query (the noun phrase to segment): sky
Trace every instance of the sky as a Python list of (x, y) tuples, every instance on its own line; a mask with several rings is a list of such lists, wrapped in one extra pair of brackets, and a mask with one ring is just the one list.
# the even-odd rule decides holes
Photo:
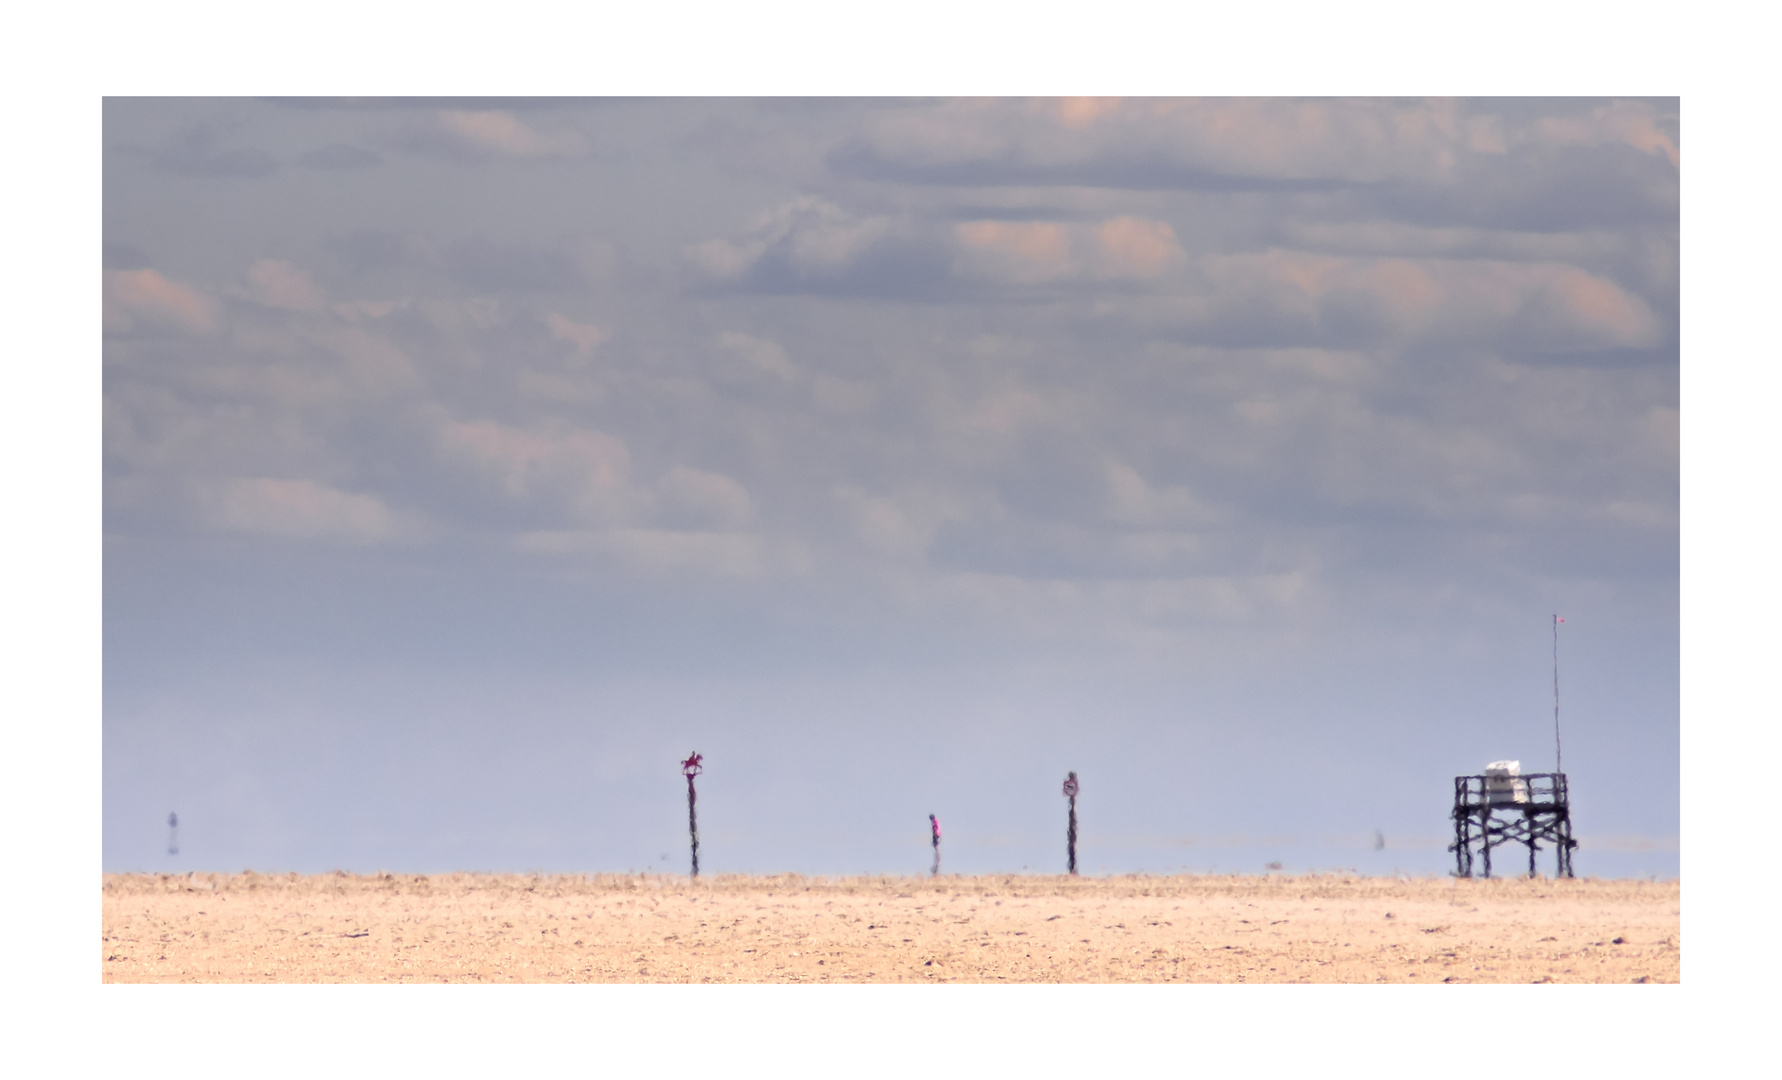
[(281, 100), (107, 98), (103, 107), (103, 862), (105, 870), (683, 871), (688, 853), (681, 758), (698, 749), (703, 871), (918, 874), (929, 866), (927, 813), (943, 822), (947, 871), (1061, 871), (1065, 772), (1078, 772), (1085, 873), (1264, 870), (1444, 873), (1453, 777), (1506, 757), (1543, 772), (1554, 763), (1554, 614), (1560, 626), (1560, 723), (1585, 876), (1676, 875), (1679, 864), (1679, 113), (1677, 99)]

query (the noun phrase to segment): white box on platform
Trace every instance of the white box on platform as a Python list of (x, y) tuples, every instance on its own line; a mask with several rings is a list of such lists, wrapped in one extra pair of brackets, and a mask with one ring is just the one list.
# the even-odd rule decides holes
[(1520, 762), (1512, 760), (1490, 762), (1484, 770), (1486, 799), (1489, 805), (1510, 805), (1528, 802), (1527, 782), (1519, 778)]

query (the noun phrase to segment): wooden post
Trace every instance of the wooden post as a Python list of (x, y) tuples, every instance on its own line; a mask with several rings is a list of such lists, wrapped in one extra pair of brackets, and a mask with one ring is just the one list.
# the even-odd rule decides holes
[(1067, 847), (1068, 873), (1074, 877), (1078, 874), (1076, 849), (1077, 831), (1076, 799), (1079, 789), (1077, 774), (1073, 771), (1068, 773), (1063, 785), (1063, 792), (1069, 802), (1067, 833)]
[(681, 763), (683, 774), (687, 781), (688, 792), (689, 826), (691, 846), (691, 876), (695, 878), (699, 875), (699, 841), (697, 827), (695, 778), (702, 770), (702, 756), (696, 752), (691, 752), (689, 758)]
[(931, 839), (933, 851), (933, 859), (931, 867), (931, 876), (937, 876), (940, 865), (940, 854), (941, 830), (935, 815), (931, 813), (928, 817), (931, 824)]

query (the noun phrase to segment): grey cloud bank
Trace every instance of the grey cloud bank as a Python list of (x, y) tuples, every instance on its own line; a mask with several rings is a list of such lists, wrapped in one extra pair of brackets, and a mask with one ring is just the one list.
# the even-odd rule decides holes
[[(1449, 778), (1503, 756), (1552, 767), (1548, 617), (1563, 613), (1564, 723), (1586, 873), (1675, 873), (1678, 865), (1678, 121), (1671, 101), (111, 101), (105, 109), (105, 868), (640, 869), (685, 861), (678, 758), (701, 750), (702, 863), (708, 871), (916, 872), (927, 864), (927, 812), (946, 820), (950, 871), (1060, 868), (1063, 772), (1082, 774), (1085, 869), (1443, 868)], [(164, 854), (168, 810), (181, 814), (181, 856)]]

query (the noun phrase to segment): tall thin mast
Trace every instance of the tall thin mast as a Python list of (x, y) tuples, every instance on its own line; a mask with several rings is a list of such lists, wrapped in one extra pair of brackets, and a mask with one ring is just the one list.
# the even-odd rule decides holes
[(1554, 613), (1552, 622), (1553, 644), (1553, 669), (1554, 711), (1556, 754), (1556, 772), (1563, 773), (1563, 764), (1560, 734), (1560, 703), (1558, 657), (1558, 637), (1557, 628), (1562, 619)]

